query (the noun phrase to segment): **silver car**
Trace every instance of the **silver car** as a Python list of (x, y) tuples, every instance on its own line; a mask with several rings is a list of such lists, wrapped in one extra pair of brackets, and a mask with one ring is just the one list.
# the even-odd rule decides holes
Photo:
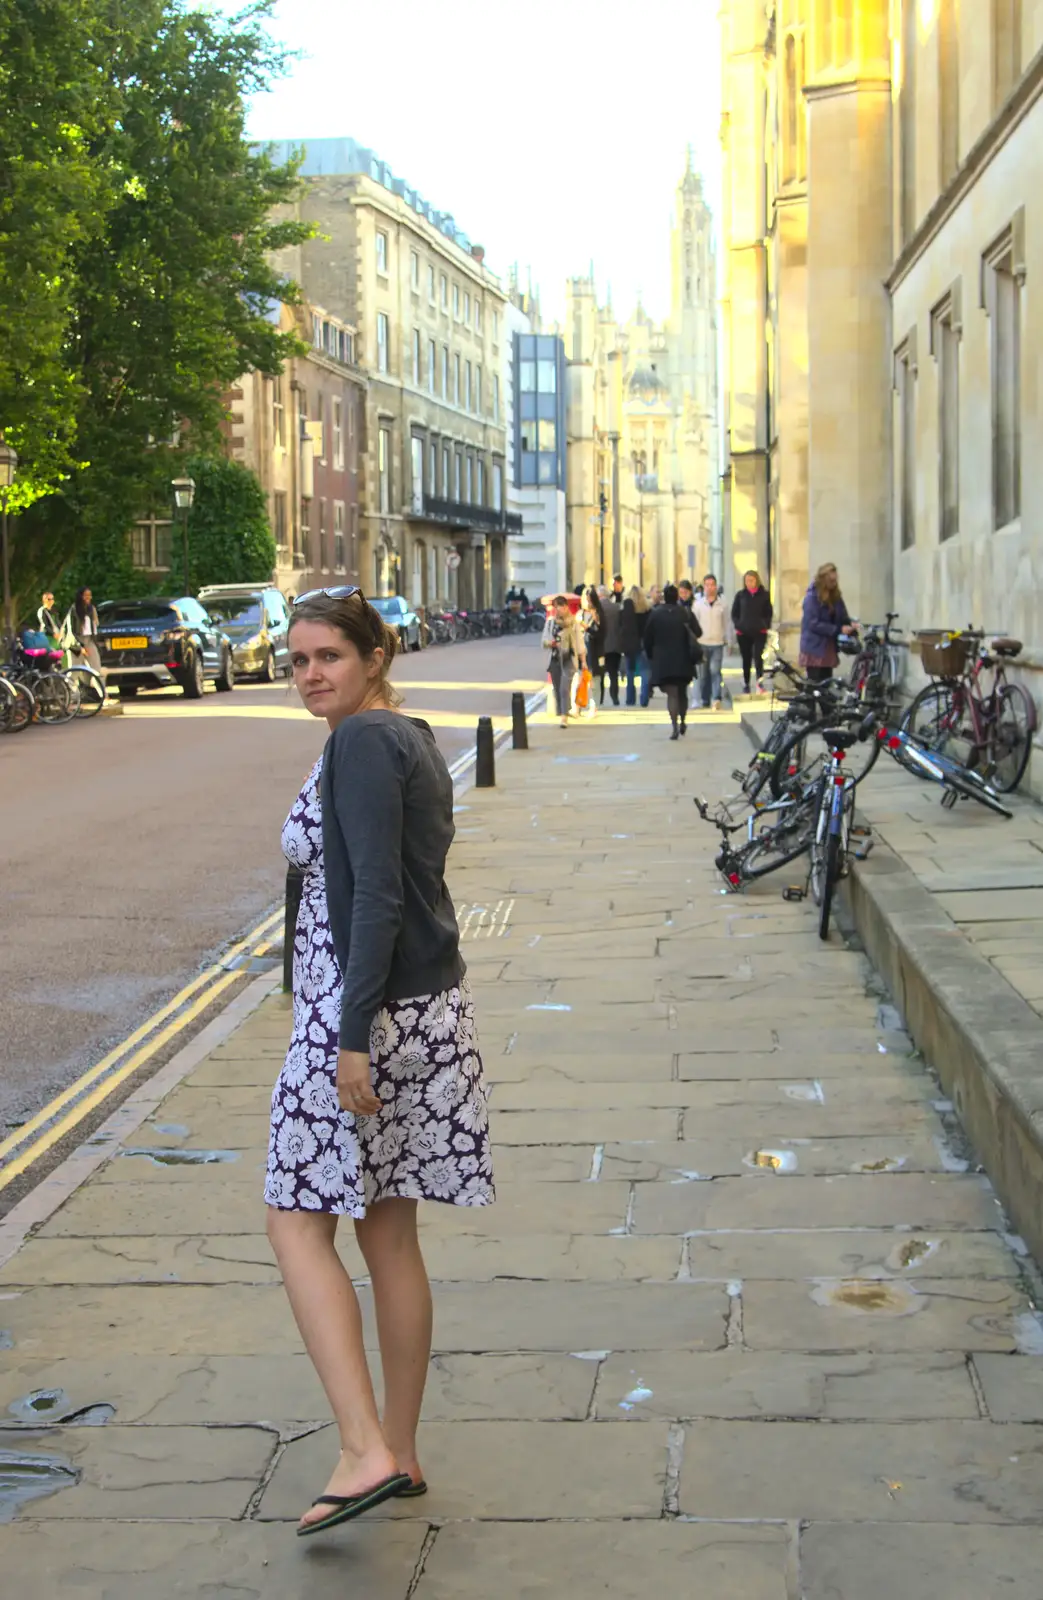
[(238, 675), (252, 675), (273, 683), (281, 672), (289, 677), (291, 670), (288, 643), (289, 608), (281, 591), (270, 585), (209, 585), (200, 590), (199, 598), (214, 621), (232, 642), (234, 665)]

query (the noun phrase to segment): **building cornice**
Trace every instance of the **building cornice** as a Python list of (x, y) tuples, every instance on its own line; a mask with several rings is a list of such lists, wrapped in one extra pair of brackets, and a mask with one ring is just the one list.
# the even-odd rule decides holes
[(506, 305), (508, 296), (497, 274), (442, 232), (401, 198), (365, 174), (350, 174), (346, 180), (352, 187), (351, 202), (356, 208), (367, 205), (413, 230), (435, 251), (458, 271), (465, 273), (477, 284)]
[(1029, 114), (1043, 93), (1043, 48), (1035, 56), (1024, 74), (993, 120), (971, 148), (950, 184), (936, 200), (898, 257), (889, 276), (885, 280), (885, 288), (892, 294), (939, 234), (1003, 146)]
[(803, 92), (805, 99), (811, 101), (843, 95), (867, 92), (891, 94), (891, 80), (889, 76), (857, 75), (805, 86)]

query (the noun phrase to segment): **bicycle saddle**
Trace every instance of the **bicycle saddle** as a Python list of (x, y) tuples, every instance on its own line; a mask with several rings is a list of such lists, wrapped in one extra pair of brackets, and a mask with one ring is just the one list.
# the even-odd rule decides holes
[(820, 731), (825, 743), (833, 749), (847, 750), (862, 739), (863, 735), (859, 729), (843, 728), (827, 728)]
[(1011, 638), (1004, 637), (993, 640), (990, 646), (996, 655), (1004, 657), (1016, 657), (1021, 651), (1023, 647), (1022, 642)]

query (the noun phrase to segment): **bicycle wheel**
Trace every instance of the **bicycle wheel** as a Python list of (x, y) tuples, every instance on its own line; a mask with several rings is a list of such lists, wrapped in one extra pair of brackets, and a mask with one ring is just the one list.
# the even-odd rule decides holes
[(901, 720), (901, 730), (908, 733), (927, 749), (944, 753), (956, 735), (961, 717), (963, 699), (961, 690), (948, 682), (931, 683), (915, 697)]
[(36, 702), (36, 714), (39, 721), (51, 725), (59, 725), (69, 721), (76, 715), (76, 705), (69, 684), (56, 674), (47, 673), (38, 675), (33, 685), (33, 691)]
[(1035, 723), (1035, 707), (1026, 690), (1019, 684), (1006, 684), (999, 690), (995, 719), (989, 730), (990, 775), (993, 788), (1002, 793), (1011, 793), (1018, 787), (1027, 766), (1031, 750), (1031, 738)]
[(31, 723), (33, 714), (33, 704), (31, 695), (22, 685), (0, 677), (0, 733), (11, 733), (21, 731)]
[(755, 838), (740, 852), (740, 869), (743, 880), (753, 881), (791, 862), (806, 853), (810, 846), (816, 813), (814, 807), (800, 808), (800, 815), (765, 830)]
[[(772, 796), (776, 799), (797, 788), (802, 789), (814, 780), (825, 753), (824, 748), (811, 743), (816, 730), (803, 729), (796, 732), (790, 741), (783, 745), (770, 772), (770, 785)], [(871, 770), (879, 756), (880, 741), (873, 736), (851, 746), (845, 754), (844, 770), (850, 777), (853, 786), (861, 782)]]
[(839, 834), (831, 832), (826, 842), (823, 870), (822, 889), (820, 909), (819, 936), (822, 941), (828, 938), (832, 904), (835, 887), (840, 875), (841, 851), (841, 839)]
[(78, 715), (85, 718), (91, 717), (99, 713), (105, 703), (106, 691), (104, 682), (92, 668), (81, 666), (74, 666), (66, 671), (64, 676), (77, 692), (79, 698)]

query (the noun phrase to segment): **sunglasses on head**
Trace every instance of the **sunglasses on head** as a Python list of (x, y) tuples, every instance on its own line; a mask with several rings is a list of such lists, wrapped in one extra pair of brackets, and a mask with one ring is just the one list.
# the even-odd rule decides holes
[(297, 596), (292, 603), (295, 606), (320, 597), (330, 598), (334, 600), (345, 599), (357, 594), (363, 597), (361, 587), (357, 585), (344, 585), (334, 587), (316, 588)]

